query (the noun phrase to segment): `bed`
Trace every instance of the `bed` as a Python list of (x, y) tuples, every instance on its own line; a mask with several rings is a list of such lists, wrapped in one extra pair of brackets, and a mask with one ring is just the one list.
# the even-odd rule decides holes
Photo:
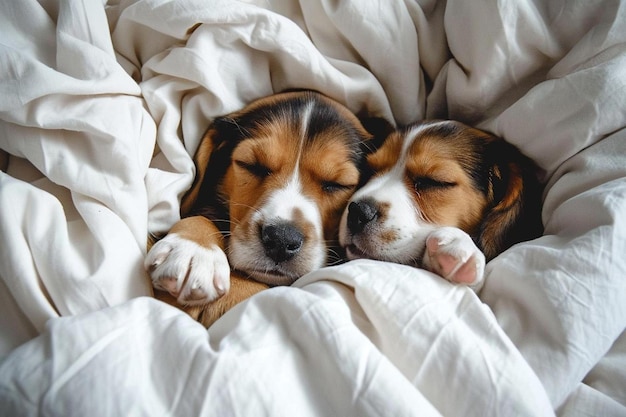
[[(271, 1), (189, 0), (45, 1), (0, 2), (0, 409), (5, 416), (193, 416), (198, 415), (235, 416), (437, 416), (626, 416), (626, 5), (616, 1), (573, 2), (540, 0)], [(207, 330), (180, 311), (154, 299), (143, 265), (147, 235), (165, 232), (179, 217), (179, 201), (195, 176), (191, 156), (211, 118), (242, 108), (250, 100), (290, 88), (311, 88), (330, 95), (357, 113), (366, 112), (403, 124), (427, 118), (453, 118), (497, 133), (535, 160), (542, 169), (544, 236), (512, 247), (487, 264), (485, 288), (478, 294), (415, 268), (366, 259), (318, 269), (289, 286), (264, 291), (235, 307)]]

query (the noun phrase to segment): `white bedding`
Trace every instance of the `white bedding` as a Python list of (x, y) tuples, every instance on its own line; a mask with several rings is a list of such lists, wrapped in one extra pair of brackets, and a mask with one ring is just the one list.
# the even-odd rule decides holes
[[(0, 2), (0, 409), (3, 415), (220, 415), (378, 416), (421, 415), (479, 416), (490, 415), (626, 415), (626, 38), (626, 4), (614, 1), (585, 2), (513, 0), (386, 1), (264, 0), (241, 2), (227, 0), (125, 1), (21, 0)], [(479, 296), (418, 269), (371, 261), (359, 261), (315, 271), (292, 286), (265, 291), (233, 309), (207, 331), (180, 311), (150, 298), (151, 290), (142, 266), (147, 234), (164, 231), (178, 218), (179, 200), (194, 178), (191, 156), (211, 118), (238, 109), (250, 100), (292, 87), (317, 89), (348, 105), (355, 113), (364, 110), (403, 123), (433, 117), (457, 119), (493, 131), (516, 145), (545, 169), (544, 237), (511, 248), (488, 264), (486, 284)]]

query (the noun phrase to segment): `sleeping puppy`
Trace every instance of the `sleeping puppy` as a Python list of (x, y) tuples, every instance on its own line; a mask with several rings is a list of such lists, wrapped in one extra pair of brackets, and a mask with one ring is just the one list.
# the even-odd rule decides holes
[(328, 263), (332, 241), (336, 244), (338, 227), (343, 210), (360, 181), (360, 171), (371, 136), (364, 128), (358, 119), (344, 106), (316, 92), (301, 91), (278, 94), (257, 100), (240, 111), (215, 119), (202, 140), (195, 156), (196, 176), (192, 187), (184, 197), (181, 206), (182, 220), (175, 224), (165, 238), (153, 245), (145, 260), (145, 266), (149, 273), (158, 298), (183, 308), (196, 319), (208, 326), (232, 306), (255, 293), (270, 286), (290, 284), (303, 275)]
[(369, 258), (423, 267), (453, 282), (466, 284), (478, 291), (482, 286), (485, 263), (515, 243), (537, 237), (542, 234), (541, 211), (541, 188), (538, 181), (536, 167), (512, 145), (490, 134), (454, 121), (435, 121), (411, 125), (400, 130), (389, 129), (387, 138), (379, 149), (366, 158), (373, 175), (366, 184), (353, 195), (342, 217), (339, 238), (348, 259)]

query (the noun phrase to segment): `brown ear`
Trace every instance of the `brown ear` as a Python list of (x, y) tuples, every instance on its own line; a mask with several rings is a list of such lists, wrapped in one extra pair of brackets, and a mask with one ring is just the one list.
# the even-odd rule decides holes
[(498, 139), (487, 145), (485, 155), (489, 169), (487, 194), (490, 202), (485, 218), (480, 228), (478, 242), (488, 261), (514, 244), (541, 236), (543, 229), (541, 218), (541, 187), (537, 175), (538, 170), (532, 161), (523, 155), (517, 148), (501, 139)]
[(198, 197), (202, 183), (203, 183), (206, 170), (214, 147), (214, 136), (218, 133), (211, 125), (204, 135), (194, 157), (194, 161), (196, 172), (192, 186), (183, 197), (181, 204), (181, 216), (184, 217), (188, 215)]
[(211, 207), (216, 208), (219, 204), (216, 190), (218, 178), (222, 178), (229, 165), (232, 152), (241, 137), (241, 132), (237, 129), (236, 114), (216, 118), (209, 127), (202, 139), (194, 157), (196, 172), (192, 186), (183, 197), (181, 204), (181, 216), (186, 217), (192, 215), (207, 215), (198, 211), (199, 207)]

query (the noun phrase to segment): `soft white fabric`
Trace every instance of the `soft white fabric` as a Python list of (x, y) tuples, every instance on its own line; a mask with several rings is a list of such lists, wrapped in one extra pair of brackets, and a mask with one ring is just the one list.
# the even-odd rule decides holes
[[(467, 415), (624, 415), (626, 411), (626, 284), (626, 5), (610, 0), (592, 2), (511, 0), (387, 1), (270, 1), (194, 0), (46, 1), (0, 2), (0, 355), (0, 408), (14, 415)], [(149, 299), (150, 287), (142, 267), (147, 234), (165, 231), (178, 218), (179, 200), (194, 178), (192, 156), (211, 118), (238, 109), (252, 99), (293, 87), (317, 89), (348, 105), (354, 112), (367, 111), (403, 124), (426, 117), (453, 118), (493, 131), (518, 146), (545, 170), (544, 237), (513, 247), (487, 265), (487, 278), (480, 297), (420, 270), (364, 260), (321, 270), (301, 279), (293, 288), (278, 288), (260, 294), (236, 308), (207, 331), (175, 309)]]
[[(242, 304), (218, 321), (209, 331), (171, 307), (147, 298), (136, 299), (119, 307), (81, 316), (52, 320), (37, 343), (29, 343), (14, 352), (12, 361), (4, 361), (0, 373), (12, 375), (30, 388), (19, 399), (54, 414), (62, 407), (54, 401), (61, 399), (69, 415), (91, 415), (103, 395), (113, 387), (120, 391), (119, 403), (104, 402), (104, 415), (127, 415), (127, 401), (133, 400), (148, 415), (197, 415), (193, 410), (203, 410), (214, 415), (376, 416), (381, 415), (549, 415), (553, 409), (535, 374), (500, 329), (490, 309), (478, 301), (474, 292), (401, 265), (385, 266), (388, 276), (380, 280), (376, 261), (361, 261), (312, 273), (292, 288), (278, 288), (259, 294), (253, 302)], [(36, 356), (36, 369), (19, 365)], [(76, 391), (82, 392), (78, 402), (71, 398)], [(19, 403), (15, 415), (23, 409)]]

